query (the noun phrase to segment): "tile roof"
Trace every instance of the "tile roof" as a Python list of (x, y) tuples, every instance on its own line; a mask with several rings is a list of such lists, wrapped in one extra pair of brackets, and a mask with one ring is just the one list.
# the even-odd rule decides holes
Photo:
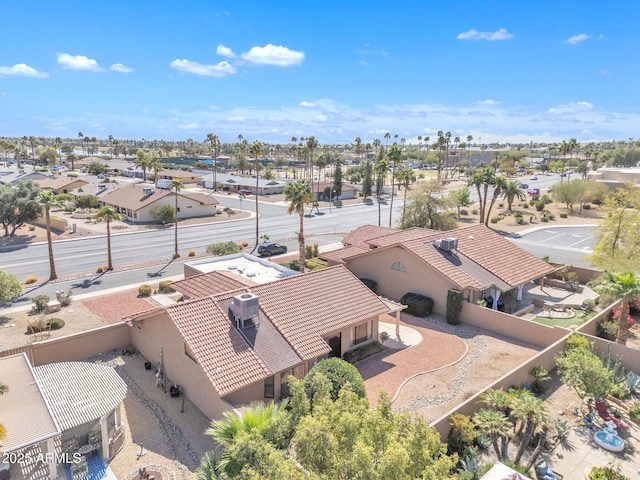
[(114, 409), (124, 400), (127, 390), (126, 384), (112, 367), (88, 362), (60, 362), (34, 367), (34, 373), (60, 427), (64, 431), (80, 425), (97, 420)]
[[(155, 188), (147, 184), (140, 186), (136, 184), (129, 184), (109, 192), (101, 197), (101, 201), (106, 204), (128, 209), (133, 210), (138, 210), (145, 206), (149, 205), (162, 198), (172, 194), (167, 191)], [(153, 193), (149, 194), (144, 193), (143, 188), (151, 188)]]
[(263, 379), (273, 374), (248, 343), (215, 301), (213, 297), (208, 297), (167, 307), (166, 311), (185, 341), (189, 346), (195, 358), (219, 395), (223, 396)]
[(108, 192), (112, 191), (120, 187), (116, 184), (110, 183), (101, 184), (93, 183), (89, 183), (83, 186), (70, 190), (69, 193), (77, 197), (90, 195), (98, 197), (103, 195)]
[(158, 178), (162, 178), (169, 177), (182, 179), (184, 178), (189, 179), (194, 178), (197, 180), (202, 175), (197, 173), (182, 170), (168, 169), (164, 169), (158, 172)]
[(372, 250), (366, 246), (362, 244), (356, 245), (350, 245), (330, 251), (321, 253), (322, 259), (329, 260), (336, 262), (343, 263), (352, 257), (357, 256), (361, 254), (365, 254)]
[(49, 177), (43, 179), (35, 180), (39, 184), (42, 189), (59, 190), (70, 187), (77, 188), (88, 184), (89, 182), (73, 177), (71, 177), (64, 175), (59, 175), (61, 176)]
[(9, 392), (0, 396), (0, 421), (7, 430), (7, 435), (3, 442), (3, 452), (10, 452), (21, 448), (56, 436), (60, 434), (60, 430), (42, 392), (25, 354), (19, 354), (0, 358), (0, 380), (9, 387)]
[[(313, 181), (312, 184), (312, 193), (324, 192), (325, 188), (333, 186), (333, 182), (321, 182)], [(348, 183), (342, 183), (342, 192), (357, 190), (355, 187)]]
[(179, 193), (179, 197), (180, 196), (187, 198), (202, 205), (218, 205), (219, 202), (211, 195), (200, 193), (192, 193), (186, 192), (184, 193)]
[(187, 299), (193, 299), (200, 298), (231, 291), (257, 284), (251, 280), (233, 273), (221, 270), (217, 270), (211, 272), (195, 275), (172, 283), (171, 287), (182, 294)]
[(342, 243), (346, 245), (354, 245), (363, 243), (368, 240), (380, 236), (396, 232), (397, 230), (385, 227), (370, 225), (364, 225), (353, 230), (343, 238)]
[(300, 357), (304, 360), (312, 359), (328, 352), (330, 348), (323, 338), (328, 333), (361, 323), (366, 320), (389, 311), (383, 301), (343, 266), (332, 267), (252, 287), (250, 291), (259, 296), (261, 308), (288, 341)]

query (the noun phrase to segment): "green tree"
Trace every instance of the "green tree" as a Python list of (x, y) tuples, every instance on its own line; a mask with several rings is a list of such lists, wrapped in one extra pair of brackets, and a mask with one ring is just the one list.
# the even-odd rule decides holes
[(340, 358), (333, 357), (322, 360), (312, 367), (305, 378), (305, 389), (308, 398), (312, 401), (315, 395), (313, 379), (315, 374), (319, 373), (327, 378), (331, 384), (330, 396), (335, 401), (338, 397), (340, 392), (345, 385), (349, 384), (349, 389), (356, 393), (361, 398), (366, 398), (366, 393), (364, 381), (361, 376), (356, 367)]
[(363, 167), (362, 190), (362, 194), (366, 200), (367, 197), (372, 195), (373, 170), (372, 164), (370, 160), (366, 160)]
[(485, 223), (485, 219), (489, 215), (485, 215), (486, 209), (486, 204), (488, 200), (488, 193), (489, 187), (495, 184), (495, 174), (493, 170), (489, 168), (482, 168), (471, 175), (468, 182), (468, 186), (476, 188), (479, 201), (479, 223)]
[[(11, 301), (21, 295), (22, 291), (22, 287), (20, 282), (17, 277), (6, 272), (0, 271), (0, 304), (10, 303)], [(0, 392), (0, 394), (4, 392)]]
[(589, 348), (574, 347), (566, 349), (556, 356), (555, 360), (562, 382), (576, 392), (581, 401), (590, 396), (598, 400), (606, 397), (613, 385), (613, 375), (611, 371), (604, 366), (600, 358)]
[(17, 229), (26, 223), (34, 221), (38, 219), (42, 213), (42, 207), (38, 200), (38, 196), (41, 190), (38, 184), (32, 181), (20, 181), (15, 188), (9, 185), (0, 185), (0, 222), (4, 228), (4, 236), (14, 236)]
[(409, 188), (409, 184), (416, 181), (415, 173), (413, 169), (407, 166), (401, 166), (398, 170), (397, 175), (397, 179), (404, 185), (403, 206), (403, 217), (406, 211), (406, 205), (407, 195)]
[(184, 188), (182, 181), (178, 179), (173, 179), (169, 187), (174, 192), (175, 206), (174, 235), (174, 254), (173, 258), (178, 258), (180, 255), (178, 247), (178, 211), (179, 213), (178, 204), (178, 192)]
[(49, 282), (58, 278), (56, 273), (53, 250), (51, 232), (50, 210), (55, 207), (59, 207), (63, 204), (51, 190), (41, 190), (38, 195), (38, 201), (45, 211), (45, 216), (47, 239), (50, 270)]
[(306, 143), (306, 148), (309, 154), (308, 169), (308, 179), (312, 182), (313, 176), (314, 153), (319, 144), (314, 136), (308, 136)]
[(304, 210), (305, 204), (313, 200), (313, 196), (310, 183), (306, 180), (300, 179), (293, 182), (289, 182), (284, 188), (284, 199), (290, 203), (287, 210), (288, 214), (297, 213), (299, 216), (299, 230), (298, 235), (300, 272), (303, 273), (305, 268), (305, 249), (304, 226)]
[(488, 435), (491, 440), (497, 458), (501, 461), (505, 460), (503, 457), (499, 442), (502, 437), (509, 435), (512, 427), (511, 423), (505, 415), (500, 411), (489, 409), (482, 409), (473, 416), (473, 421), (481, 431)]
[(469, 187), (465, 187), (457, 190), (451, 190), (447, 195), (447, 199), (449, 203), (456, 207), (458, 219), (461, 215), (461, 209), (471, 206), (473, 202), (471, 198)]
[(615, 273), (607, 273), (605, 281), (601, 284), (595, 287), (596, 291), (621, 300), (621, 309), (616, 342), (625, 346), (630, 327), (629, 316), (629, 301), (640, 296), (640, 279), (635, 272)]
[(148, 157), (146, 164), (146, 168), (154, 173), (154, 180), (157, 184), (159, 172), (162, 170), (162, 164), (160, 159), (156, 155), (152, 155)]
[(151, 218), (156, 222), (162, 225), (174, 221), (176, 214), (174, 207), (170, 205), (164, 205), (156, 204), (151, 208), (150, 213)]
[(218, 136), (212, 133), (208, 133), (205, 140), (206, 143), (209, 143), (209, 150), (212, 162), (212, 170), (213, 190), (217, 192), (217, 159), (220, 153), (221, 144)]
[(111, 238), (110, 225), (111, 221), (121, 221), (122, 217), (113, 207), (109, 206), (104, 206), (97, 212), (96, 217), (106, 221), (107, 229), (107, 237), (108, 259), (108, 263), (107, 270), (109, 271), (113, 270), (112, 254), (111, 245)]
[(501, 176), (495, 176), (492, 185), (494, 189), (490, 203), (485, 215), (485, 225), (488, 226), (489, 221), (492, 209), (496, 201), (499, 197), (502, 191), (506, 184), (506, 179)]
[(150, 163), (150, 158), (149, 154), (140, 148), (136, 153), (136, 158), (133, 162), (135, 166), (141, 169), (143, 173), (143, 181), (147, 181), (147, 171), (149, 167)]
[(526, 198), (524, 189), (519, 181), (507, 181), (504, 185), (502, 192), (502, 197), (507, 200), (507, 211), (512, 213), (512, 207), (513, 203), (516, 198), (521, 201)]
[(91, 209), (100, 207), (100, 201), (97, 196), (91, 195), (84, 195), (79, 197), (75, 200), (75, 204), (76, 208), (85, 209)]
[(381, 155), (378, 159), (375, 165), (374, 169), (376, 177), (376, 194), (378, 206), (378, 226), (381, 226), (381, 197), (388, 169), (388, 164), (385, 158)]
[(256, 183), (255, 200), (256, 222), (256, 231), (255, 246), (257, 247), (259, 243), (259, 204), (258, 200), (259, 188), (259, 177), (258, 173), (259, 169), (259, 159), (262, 154), (263, 156), (264, 149), (262, 143), (254, 140), (250, 148), (250, 153), (254, 158), (256, 174)]
[(400, 147), (394, 142), (387, 154), (389, 160), (389, 164), (392, 166), (391, 171), (392, 175), (391, 190), (391, 196), (389, 218), (389, 228), (391, 228), (392, 224), (393, 202), (395, 194), (395, 186), (396, 172), (402, 162), (403, 158), (403, 153)]
[(534, 433), (537, 426), (546, 416), (547, 410), (543, 402), (530, 393), (526, 392), (516, 397), (512, 404), (512, 415), (524, 423), (524, 431), (520, 441), (520, 445), (514, 459), (515, 464), (519, 464), (524, 453)]
[(454, 212), (449, 211), (453, 206), (451, 198), (447, 196), (441, 196), (444, 189), (443, 184), (435, 179), (419, 183), (416, 187), (408, 196), (406, 209), (401, 219), (401, 228), (419, 227), (440, 230), (450, 230), (457, 226), (456, 216)]
[(340, 197), (342, 193), (342, 166), (340, 161), (337, 161), (335, 167), (334, 171), (333, 190), (336, 198)]

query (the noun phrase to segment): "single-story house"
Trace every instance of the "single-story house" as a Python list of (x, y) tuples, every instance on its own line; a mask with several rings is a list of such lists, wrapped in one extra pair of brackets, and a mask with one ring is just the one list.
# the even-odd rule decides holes
[(13, 170), (11, 173), (0, 176), (0, 184), (10, 185), (15, 186), (19, 182), (24, 180), (25, 181), (29, 180), (34, 181), (41, 180), (49, 177), (49, 173), (45, 172), (41, 172), (27, 171), (23, 169), (19, 169), (17, 170)]
[[(151, 212), (155, 205), (169, 205), (175, 208), (175, 192), (157, 189), (151, 184), (129, 184), (108, 192), (99, 197), (103, 205), (111, 206), (127, 220), (136, 223), (154, 221)], [(178, 193), (178, 219), (215, 216), (217, 209), (217, 200), (211, 196), (199, 193)]]
[(372, 280), (377, 283), (376, 292), (382, 296), (397, 300), (409, 292), (425, 295), (434, 299), (434, 312), (445, 314), (448, 289), (462, 290), (464, 301), (475, 303), (480, 300), (491, 299), (493, 309), (497, 309), (501, 302), (500, 297), (505, 292), (512, 291), (517, 300), (521, 300), (524, 283), (546, 276), (554, 270), (553, 266), (529, 253), (484, 225), (480, 224), (443, 232), (420, 228), (401, 230), (370, 226), (360, 227), (346, 237), (344, 248), (323, 254), (329, 265), (344, 265), (359, 278)]
[[(255, 176), (245, 176), (216, 172), (216, 186), (217, 190), (229, 191), (236, 193), (242, 190), (247, 190), (254, 194), (262, 195), (279, 194), (283, 193), (284, 187), (288, 181), (258, 179), (258, 185), (256, 189), (256, 180)], [(213, 189), (213, 173), (202, 176), (201, 183), (205, 188)]]
[(76, 198), (76, 199), (81, 197), (90, 195), (92, 196), (99, 197), (120, 187), (117, 183), (89, 183), (80, 187), (71, 190), (68, 192)]
[(166, 378), (179, 386), (195, 405), (211, 418), (221, 418), (224, 411), (256, 401), (278, 400), (283, 392), (289, 374), (302, 378), (317, 361), (328, 356), (342, 356), (346, 351), (378, 338), (378, 317), (389, 312), (391, 308), (344, 267), (337, 266), (261, 284), (249, 285), (247, 280), (228, 272), (215, 271), (191, 277), (171, 285), (178, 291), (184, 291), (188, 296), (214, 292), (221, 292), (130, 316), (124, 320), (132, 327), (132, 343), (147, 359), (156, 358), (162, 347)]
[(57, 195), (70, 193), (73, 190), (84, 186), (89, 183), (79, 178), (63, 175), (55, 176), (56, 175), (35, 181), (37, 182), (43, 190), (50, 190)]
[[(321, 200), (329, 200), (329, 196), (325, 196), (324, 193), (325, 189), (333, 186), (333, 182), (312, 182), (312, 191), (314, 196), (314, 200), (318, 201)], [(354, 199), (357, 193), (357, 190), (354, 186), (347, 183), (342, 183), (342, 190), (340, 195), (336, 197), (331, 197), (332, 200), (339, 200)]]
[(180, 170), (168, 169), (163, 170), (159, 171), (155, 179), (156, 185), (158, 184), (158, 180), (162, 179), (171, 181), (176, 180), (180, 180), (185, 187), (192, 187), (198, 185), (200, 182), (201, 174)]

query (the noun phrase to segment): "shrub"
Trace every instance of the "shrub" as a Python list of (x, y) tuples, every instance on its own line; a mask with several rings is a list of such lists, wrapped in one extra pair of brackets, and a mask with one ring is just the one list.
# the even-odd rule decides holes
[(540, 199), (545, 205), (548, 204), (552, 203), (552, 199), (547, 195), (545, 193)]
[[(615, 309), (609, 312), (609, 319), (614, 322), (619, 323), (621, 316), (621, 310), (619, 309)], [(628, 320), (631, 327), (635, 324), (635, 319), (630, 315), (628, 315)]]
[(319, 250), (319, 246), (318, 243), (314, 243), (313, 246), (313, 257), (318, 257), (320, 254)]
[(383, 343), (389, 340), (390, 336), (388, 332), (384, 331), (380, 333), (380, 342)]
[(51, 298), (47, 295), (42, 295), (42, 294), (36, 296), (32, 298), (32, 301), (34, 305), (37, 312), (45, 312), (47, 309), (47, 305)]
[(377, 282), (375, 280), (366, 278), (361, 278), (360, 281), (364, 284), (371, 290), (372, 290), (374, 293), (377, 286)]
[(357, 368), (344, 360), (336, 357), (325, 359), (320, 361), (309, 371), (304, 380), (305, 391), (310, 401), (315, 396), (313, 377), (318, 373), (325, 376), (331, 383), (331, 396), (334, 401), (338, 398), (341, 389), (349, 382), (351, 390), (361, 398), (366, 398), (366, 393), (364, 381)]
[(540, 200), (535, 203), (535, 207), (538, 212), (542, 212), (543, 211), (545, 207), (545, 202), (542, 200)]
[(63, 328), (65, 324), (64, 320), (60, 318), (53, 318), (46, 321), (42, 319), (36, 322), (32, 322), (28, 323), (27, 328), (28, 333), (39, 333), (44, 331), (53, 330), (57, 330)]
[(622, 474), (619, 465), (614, 465), (612, 459), (609, 465), (605, 467), (597, 466), (592, 467), (587, 477), (588, 480), (630, 480), (628, 476)]
[(189, 250), (188, 255), (189, 257), (193, 257), (196, 256), (196, 251), (192, 249), (193, 250)]
[(146, 284), (139, 286), (138, 293), (139, 296), (143, 297), (147, 297), (151, 295), (152, 293), (152, 289), (150, 285)]
[(475, 428), (475, 425), (469, 416), (461, 414), (453, 414), (449, 416), (449, 422), (451, 426), (448, 439), (448, 454), (458, 453), (462, 458), (466, 454), (468, 449), (472, 447), (478, 433)]
[(73, 293), (70, 289), (66, 294), (62, 292), (57, 295), (58, 299), (58, 300), (63, 307), (69, 306), (71, 303), (71, 297)]
[(406, 313), (419, 317), (424, 318), (432, 312), (434, 303), (433, 299), (429, 297), (420, 294), (409, 292), (402, 296), (399, 302), (407, 306)]
[(29, 231), (35, 231), (36, 227), (34, 225), (30, 225), (28, 228)]
[(630, 406), (629, 411), (629, 416), (637, 420), (640, 420), (640, 401), (636, 401)]
[(243, 247), (244, 248), (248, 247), (249, 243), (247, 241), (243, 241), (242, 243), (241, 241), (241, 244)]
[(469, 214), (468, 210), (464, 209), (461, 209), (460, 211), (460, 215), (463, 216), (467, 216)]
[(176, 291), (171, 287), (172, 281), (170, 280), (164, 280), (166, 281), (162, 281), (159, 283), (159, 287), (158, 289), (159, 293), (172, 293)]
[(373, 342), (361, 346), (349, 351), (344, 354), (344, 360), (350, 363), (354, 363), (377, 353), (387, 348), (378, 342)]
[(472, 211), (472, 215), (478, 215), (478, 211), (477, 209), (473, 209)]
[(300, 269), (300, 264), (299, 260), (295, 259), (288, 263), (286, 263), (283, 265), (290, 269), (295, 271), (299, 271)]
[(25, 284), (32, 284), (38, 281), (38, 277), (34, 276), (27, 276), (25, 280)]
[(307, 259), (313, 258), (314, 257), (313, 252), (313, 247), (310, 245), (306, 245), (305, 248), (305, 255)]
[(504, 207), (504, 203), (503, 202), (499, 202), (498, 206), (499, 208), (503, 208)]
[(62, 328), (65, 324), (64, 320), (60, 318), (54, 318), (49, 320), (49, 322), (51, 330), (57, 330)]
[(494, 224), (498, 222), (498, 220), (499, 220), (497, 216), (493, 216), (495, 217), (491, 217), (490, 222)]
[(100, 266), (96, 268), (96, 273), (102, 273), (107, 271), (108, 270), (108, 266)]
[(544, 223), (549, 222), (549, 218), (545, 216), (544, 216), (540, 218), (540, 221)]
[(618, 325), (612, 321), (603, 321), (597, 324), (597, 336), (611, 341), (615, 341), (617, 337)]
[(591, 205), (590, 203), (587, 203), (583, 204), (582, 208), (586, 210), (590, 210), (591, 209)]
[(582, 335), (574, 332), (567, 338), (566, 342), (566, 346), (567, 350), (574, 349), (584, 349), (589, 350), (592, 345), (588, 339)]
[(306, 267), (311, 270), (314, 270), (317, 266), (317, 262), (313, 261), (310, 261), (306, 262)]
[(640, 314), (640, 298), (634, 298), (629, 301), (629, 311), (630, 315), (635, 316)]
[(562, 213), (560, 213), (560, 218), (566, 219), (567, 217), (568, 219), (568, 214), (564, 212)]
[(447, 323), (454, 325), (459, 324), (459, 316), (462, 309), (462, 301), (463, 303), (462, 291), (455, 289), (449, 289), (447, 294), (446, 311), (446, 317)]
[(241, 252), (241, 246), (236, 244), (230, 240), (226, 242), (221, 242), (208, 245), (206, 249), (207, 253), (221, 256)]

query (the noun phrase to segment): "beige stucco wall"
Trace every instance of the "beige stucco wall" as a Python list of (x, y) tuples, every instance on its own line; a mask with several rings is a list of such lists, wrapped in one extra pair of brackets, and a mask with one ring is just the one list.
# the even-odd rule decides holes
[[(61, 232), (65, 232), (67, 223), (66, 219), (50, 215), (50, 225), (52, 230), (55, 230)], [(33, 222), (36, 225), (46, 228), (46, 220), (44, 216), (39, 218)]]
[[(449, 280), (413, 254), (399, 247), (388, 249), (376, 251), (363, 257), (355, 258), (349, 261), (345, 266), (359, 278), (367, 278), (375, 280), (378, 284), (375, 291), (380, 295), (398, 301), (405, 293), (412, 292), (429, 296), (434, 300), (434, 311), (445, 315), (446, 307), (447, 290), (454, 287)], [(406, 273), (391, 269), (392, 264), (397, 261), (401, 262), (406, 268)]]
[[(212, 216), (216, 215), (217, 205), (203, 205), (180, 195), (178, 198), (178, 206), (179, 210), (178, 219)], [(136, 222), (153, 222), (151, 211), (155, 205), (169, 205), (175, 208), (175, 200), (171, 194), (158, 200), (152, 204), (146, 206), (138, 210), (138, 218), (134, 218), (127, 213), (127, 219)]]
[(213, 387), (201, 368), (185, 354), (183, 338), (167, 314), (162, 313), (155, 317), (143, 320), (140, 328), (132, 327), (131, 340), (136, 349), (149, 361), (155, 364), (158, 360), (160, 348), (162, 345), (167, 382), (180, 384), (185, 395), (207, 416), (211, 419), (221, 419), (224, 411), (228, 410), (228, 405), (220, 399)]

